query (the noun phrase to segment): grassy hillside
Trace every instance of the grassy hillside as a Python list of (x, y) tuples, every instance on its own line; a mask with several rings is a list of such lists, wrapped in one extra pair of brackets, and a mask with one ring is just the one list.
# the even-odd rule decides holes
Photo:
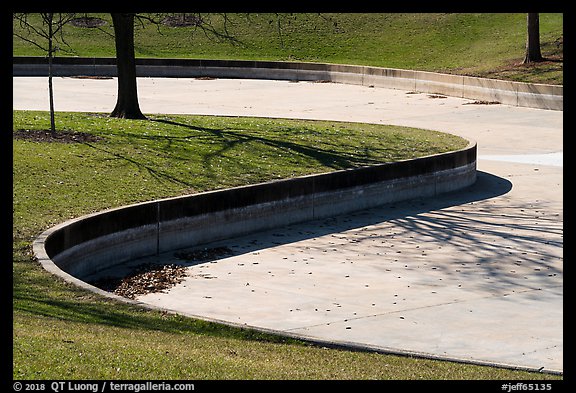
[[(217, 36), (196, 26), (174, 27), (164, 24), (154, 25), (147, 21), (137, 22), (135, 35), (136, 55), (142, 57), (284, 60), (354, 64), (434, 71), (545, 83), (562, 84), (563, 54), (563, 14), (540, 14), (541, 40), (543, 55), (553, 61), (529, 66), (518, 65), (523, 60), (526, 36), (526, 14), (497, 13), (493, 14), (471, 13), (433, 13), (405, 14), (347, 13), (342, 14), (284, 14), (279, 16), (272, 14), (228, 14), (226, 22), (226, 31), (232, 39)], [(107, 23), (98, 28), (67, 26), (64, 33), (65, 44), (59, 56), (115, 56), (112, 23), (108, 14), (89, 14), (98, 17)], [(44, 55), (41, 51), (14, 37), (13, 55)], [(219, 14), (200, 15), (203, 22), (219, 33), (224, 32), (224, 18)]]

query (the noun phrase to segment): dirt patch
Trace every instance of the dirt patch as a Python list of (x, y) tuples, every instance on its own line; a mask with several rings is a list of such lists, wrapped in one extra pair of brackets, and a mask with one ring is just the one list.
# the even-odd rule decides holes
[(563, 55), (544, 55), (545, 59), (540, 62), (535, 62), (524, 64), (521, 59), (513, 59), (489, 70), (482, 71), (458, 70), (459, 69), (452, 70), (457, 74), (475, 77), (498, 79), (531, 83), (541, 83), (559, 85), (563, 83), (562, 73), (563, 69)]
[(138, 265), (131, 274), (121, 278), (108, 277), (99, 279), (90, 284), (104, 290), (126, 298), (133, 299), (140, 295), (161, 292), (170, 288), (184, 280), (187, 275), (185, 266), (172, 264), (168, 265), (162, 265), (147, 263)]
[(103, 26), (107, 24), (107, 22), (99, 18), (95, 17), (91, 17), (85, 16), (86, 17), (81, 17), (72, 19), (70, 22), (73, 26), (77, 27), (86, 28), (95, 28)]
[(162, 25), (163, 24), (170, 27), (183, 27), (200, 26), (203, 21), (201, 17), (197, 15), (190, 14), (186, 14), (182, 13), (184, 14), (173, 15), (165, 17), (162, 21)]
[(21, 130), (13, 130), (13, 138), (37, 142), (62, 143), (77, 143), (96, 142), (102, 140), (100, 137), (87, 133), (75, 131), (57, 131), (53, 133), (49, 130)]

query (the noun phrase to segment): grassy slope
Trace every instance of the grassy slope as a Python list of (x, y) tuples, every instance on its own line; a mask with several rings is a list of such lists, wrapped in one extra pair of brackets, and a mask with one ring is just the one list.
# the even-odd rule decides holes
[[(161, 25), (160, 29), (148, 23), (137, 24), (135, 36), (136, 54), (140, 57), (206, 58), (315, 61), (323, 62), (368, 65), (445, 72), (544, 83), (563, 84), (562, 62), (548, 62), (532, 66), (518, 66), (524, 55), (526, 28), (526, 14), (498, 13), (494, 14), (456, 13), (432, 14), (352, 14), (305, 14), (283, 15), (280, 19), (281, 30), (279, 34), (276, 16), (268, 14), (233, 14), (229, 16), (228, 30), (235, 40), (233, 44), (229, 41), (210, 38), (201, 30), (193, 28), (172, 28)], [(65, 35), (70, 51), (59, 55), (94, 56), (115, 56), (115, 51), (109, 14), (99, 14), (109, 23), (101, 29), (90, 29), (68, 26)], [(555, 42), (563, 36), (563, 14), (540, 14), (541, 40), (543, 55), (555, 59), (562, 58), (562, 52)], [(44, 55), (15, 37), (13, 55)], [(214, 15), (204, 17), (217, 27), (222, 26), (222, 18)]]

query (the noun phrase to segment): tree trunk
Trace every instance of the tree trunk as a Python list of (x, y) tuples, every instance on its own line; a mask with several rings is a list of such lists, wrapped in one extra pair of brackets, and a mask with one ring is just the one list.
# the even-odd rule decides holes
[(134, 49), (134, 14), (111, 13), (115, 36), (118, 82), (118, 92), (116, 105), (110, 116), (114, 117), (130, 119), (146, 119), (139, 107), (137, 88), (136, 71), (136, 65)]
[(50, 123), (51, 127), (50, 129), (53, 136), (56, 132), (55, 121), (55, 115), (53, 89), (52, 66), (52, 56), (50, 53), (48, 61), (48, 75), (49, 98), (50, 118)]
[(52, 69), (53, 47), (53, 13), (47, 14), (49, 34), (48, 35), (48, 75), (49, 97), (50, 118), (51, 132), (54, 137), (56, 132), (55, 121), (54, 105), (53, 86)]
[(539, 62), (544, 60), (541, 54), (540, 43), (539, 20), (539, 13), (527, 13), (527, 33), (526, 52), (525, 57), (523, 63)]

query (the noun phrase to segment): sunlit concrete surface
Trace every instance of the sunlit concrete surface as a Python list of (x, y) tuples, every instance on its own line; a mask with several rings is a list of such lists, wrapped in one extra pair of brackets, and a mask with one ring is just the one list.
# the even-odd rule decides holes
[(483, 155), (479, 157), (480, 159), (489, 160), (512, 162), (530, 164), (546, 165), (557, 166), (563, 166), (563, 152), (553, 152), (555, 153), (533, 154), (503, 155)]

